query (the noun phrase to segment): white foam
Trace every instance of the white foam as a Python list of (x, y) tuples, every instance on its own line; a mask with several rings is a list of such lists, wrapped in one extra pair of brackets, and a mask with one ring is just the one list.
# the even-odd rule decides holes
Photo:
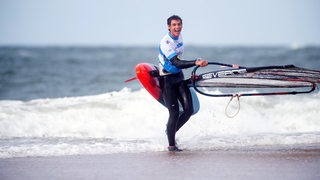
[[(167, 109), (157, 102), (143, 89), (132, 92), (126, 88), (118, 92), (113, 92), (92, 96), (59, 98), (55, 99), (38, 99), (26, 102), (20, 101), (0, 101), (0, 157), (32, 156), (47, 155), (67, 155), (72, 154), (95, 153), (134, 152), (164, 150), (166, 145), (165, 127), (168, 116)], [(199, 95), (200, 105), (200, 110), (181, 130), (177, 135), (180, 144), (191, 149), (208, 149), (222, 147), (267, 145), (315, 143), (320, 143), (320, 120), (319, 102), (320, 95), (315, 93), (310, 95), (261, 97), (242, 97), (240, 113), (232, 119), (225, 117), (224, 110), (230, 98), (215, 98)], [(237, 110), (232, 104), (231, 110)]]

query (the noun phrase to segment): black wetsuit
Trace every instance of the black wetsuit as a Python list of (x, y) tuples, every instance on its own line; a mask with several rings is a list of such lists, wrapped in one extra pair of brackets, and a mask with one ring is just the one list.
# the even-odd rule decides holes
[[(182, 72), (178, 72), (180, 73), (161, 76), (160, 80), (160, 84), (163, 91), (163, 98), (166, 105), (169, 111), (169, 117), (167, 125), (167, 129), (166, 131), (168, 138), (169, 146), (175, 146), (175, 135), (178, 130), (188, 121), (190, 117), (193, 113), (193, 105), (191, 93), (186, 81), (184, 80), (184, 76)], [(173, 65), (180, 69), (188, 68), (196, 65), (194, 61), (179, 60), (176, 55), (170, 60)], [(183, 111), (180, 115), (179, 113), (179, 101), (182, 106)]]

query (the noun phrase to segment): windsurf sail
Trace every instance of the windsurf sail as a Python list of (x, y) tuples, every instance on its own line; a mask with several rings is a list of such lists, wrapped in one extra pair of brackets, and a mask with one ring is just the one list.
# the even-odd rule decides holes
[(318, 83), (320, 83), (320, 71), (297, 67), (293, 65), (272, 66), (254, 67), (247, 67), (239, 66), (239, 68), (234, 68), (213, 70), (212, 65), (218, 65), (226, 67), (234, 67), (234, 65), (213, 62), (209, 62), (208, 66), (204, 68), (195, 67), (192, 72), (191, 84), (198, 93), (208, 96), (218, 97), (235, 96), (251, 96), (274, 95), (299, 94), (304, 93), (312, 93), (316, 88)]

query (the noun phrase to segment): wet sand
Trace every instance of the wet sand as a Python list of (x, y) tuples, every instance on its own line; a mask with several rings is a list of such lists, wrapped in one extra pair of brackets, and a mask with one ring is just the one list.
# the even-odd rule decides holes
[(301, 149), (296, 150), (292, 149), (280, 150), (245, 150), (225, 150), (203, 151), (186, 151), (175, 153), (163, 152), (141, 153), (131, 153), (96, 155), (82, 155), (51, 157), (34, 157), (18, 158), (0, 159), (0, 180), (22, 180), (20, 179), (44, 180), (59, 179), (59, 180), (82, 179), (110, 179), (114, 180), (119, 179), (194, 179), (273, 179), (291, 179), (306, 179), (310, 180), (315, 179), (320, 179), (320, 149)]

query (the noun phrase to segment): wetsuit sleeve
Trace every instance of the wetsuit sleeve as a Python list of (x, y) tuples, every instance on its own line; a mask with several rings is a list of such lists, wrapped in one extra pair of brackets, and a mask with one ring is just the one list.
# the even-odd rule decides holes
[(195, 60), (190, 60), (192, 61), (186, 60), (179, 60), (177, 55), (173, 57), (170, 60), (171, 63), (175, 66), (180, 69), (189, 68), (195, 66)]

